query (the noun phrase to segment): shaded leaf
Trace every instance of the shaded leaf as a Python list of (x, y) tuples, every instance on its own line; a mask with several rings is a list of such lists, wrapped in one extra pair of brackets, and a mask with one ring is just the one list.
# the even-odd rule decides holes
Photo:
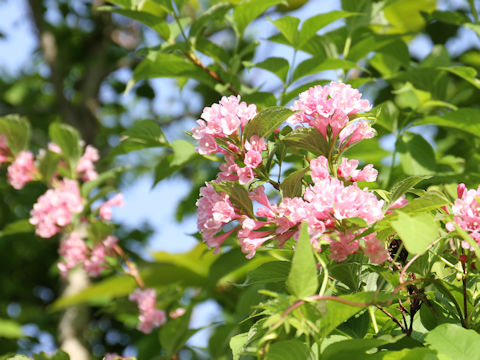
[(277, 57), (270, 57), (259, 63), (255, 64), (255, 66), (269, 71), (279, 77), (282, 82), (285, 82), (288, 73), (289, 67), (289, 63), (286, 59)]
[(449, 127), (465, 131), (476, 136), (480, 136), (480, 111), (476, 109), (470, 108), (462, 108), (455, 111), (448, 112), (441, 116), (437, 115), (425, 117), (425, 118), (419, 121), (415, 122), (415, 125), (429, 124), (433, 124), (439, 126)]
[(222, 181), (219, 183), (212, 182), (211, 184), (214, 188), (216, 192), (221, 192), (225, 193), (229, 195), (229, 199), (234, 206), (241, 211), (245, 212), (250, 218), (255, 218), (253, 211), (253, 205), (251, 200), (248, 195), (248, 191), (242, 186), (236, 182)]
[(292, 173), (285, 178), (280, 185), (280, 189), (283, 197), (289, 198), (298, 197), (302, 195), (302, 180), (304, 176), (308, 169), (309, 168), (305, 168), (296, 171)]
[(302, 342), (296, 339), (287, 340), (276, 342), (270, 345), (267, 352), (266, 356), (266, 360), (304, 360), (313, 359), (312, 355), (308, 347)]
[(274, 106), (261, 111), (250, 121), (247, 124), (244, 131), (244, 139), (250, 139), (254, 135), (258, 135), (259, 137), (268, 138), (274, 131), (278, 129), (283, 122), (291, 116), (294, 112), (284, 107), (278, 106)]
[(9, 115), (0, 117), (0, 134), (4, 134), (7, 139), (7, 144), (10, 149), (15, 157), (20, 152), (27, 149), (30, 140), (31, 132), (31, 128), (30, 124), (27, 119), (18, 115)]
[(314, 57), (306, 60), (299, 64), (296, 68), (293, 75), (293, 82), (305, 76), (318, 73), (322, 71), (331, 70), (342, 69), (346, 70), (355, 69), (361, 69), (358, 65), (353, 62), (347, 60), (335, 58), (319, 59)]
[(77, 130), (69, 125), (58, 123), (52, 123), (49, 128), (49, 135), (52, 141), (60, 147), (61, 151), (61, 156), (65, 158), (68, 163), (70, 167), (71, 172), (74, 173), (78, 162), (81, 156), (82, 148), (80, 144), (81, 139), (79, 134)]
[(307, 150), (318, 156), (321, 155), (328, 155), (329, 147), (327, 142), (321, 133), (315, 128), (311, 127), (312, 128), (300, 128), (293, 131), (288, 134), (282, 139), (285, 144)]
[(402, 168), (405, 174), (412, 175), (423, 175), (432, 174), (435, 172), (436, 164), (435, 155), (431, 146), (422, 136), (411, 133), (406, 133), (397, 141), (397, 150), (400, 156)]

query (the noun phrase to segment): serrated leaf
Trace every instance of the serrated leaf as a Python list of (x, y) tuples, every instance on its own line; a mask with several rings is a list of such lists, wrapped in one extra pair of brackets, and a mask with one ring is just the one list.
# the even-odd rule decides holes
[(217, 21), (215, 20), (223, 19), (227, 12), (232, 8), (232, 4), (225, 2), (221, 2), (211, 7), (198, 18), (195, 22), (193, 22), (190, 28), (189, 35), (190, 38), (194, 38), (198, 36), (202, 30), (205, 25), (212, 21)]
[(355, 63), (347, 60), (335, 58), (319, 59), (314, 57), (309, 59), (305, 60), (297, 66), (294, 72), (293, 77), (293, 82), (305, 76), (319, 73), (319, 72), (328, 70), (345, 69), (343, 70), (357, 69), (361, 68)]
[(78, 162), (81, 156), (82, 148), (80, 144), (81, 139), (78, 131), (74, 128), (68, 125), (59, 123), (52, 123), (49, 128), (49, 135), (52, 141), (60, 147), (61, 151), (61, 155), (68, 163), (72, 174), (74, 173)]
[(287, 281), (287, 286), (291, 294), (292, 294), (299, 298), (303, 298), (315, 294), (318, 288), (318, 277), (316, 264), (310, 239), (308, 232), (308, 227), (306, 223), (302, 223), (299, 236), (293, 257), (291, 267)]
[(296, 47), (298, 30), (298, 26), (300, 22), (299, 18), (291, 16), (284, 16), (276, 20), (272, 21), (275, 26), (282, 34), (285, 38), (292, 46)]
[(339, 19), (347, 17), (359, 15), (359, 14), (351, 12), (343, 11), (333, 11), (331, 12), (317, 15), (309, 18), (304, 21), (298, 35), (298, 48), (302, 47), (305, 44), (321, 29), (331, 23)]
[(278, 129), (280, 125), (294, 113), (294, 112), (284, 107), (278, 106), (274, 106), (261, 111), (250, 121), (246, 125), (244, 133), (244, 139), (248, 140), (254, 135), (258, 135), (259, 137), (268, 138), (274, 131)]
[(7, 139), (7, 144), (10, 149), (15, 157), (20, 152), (27, 149), (31, 134), (31, 128), (30, 124), (27, 119), (18, 115), (8, 115), (0, 118), (0, 134), (4, 134)]
[(286, 59), (277, 57), (270, 57), (259, 63), (255, 64), (255, 66), (269, 71), (279, 77), (282, 82), (285, 82), (288, 73), (289, 67), (289, 63)]
[(246, 28), (252, 21), (258, 17), (265, 11), (269, 8), (273, 6), (281, 3), (286, 4), (285, 0), (264, 0), (260, 1), (256, 0), (246, 0), (239, 4), (234, 10), (233, 17), (236, 31), (239, 37), (242, 37), (244, 32)]
[(280, 185), (280, 189), (283, 197), (289, 198), (298, 197), (302, 195), (302, 180), (304, 176), (308, 169), (309, 168), (305, 168), (296, 171), (292, 173), (285, 178)]
[(282, 140), (285, 144), (307, 150), (318, 156), (321, 155), (328, 155), (329, 147), (327, 142), (321, 133), (315, 128), (311, 127), (312, 128), (300, 128), (293, 131), (286, 135)]
[(229, 199), (234, 206), (240, 210), (246, 213), (250, 218), (255, 218), (253, 211), (253, 205), (251, 200), (248, 195), (248, 191), (242, 186), (236, 182), (226, 181), (222, 181), (219, 183), (210, 183), (214, 188), (216, 192), (221, 192), (225, 193), (229, 195)]
[(478, 89), (480, 89), (480, 79), (476, 78), (477, 72), (474, 68), (465, 66), (455, 66), (451, 67), (440, 67), (440, 69), (445, 70), (460, 77), (468, 82), (474, 86)]
[(399, 217), (395, 220), (391, 221), (391, 224), (400, 237), (407, 251), (412, 254), (421, 254), (425, 252), (428, 246), (438, 239), (439, 235), (439, 226), (432, 215), (428, 213), (420, 213), (409, 215), (401, 211), (396, 211)]
[(394, 202), (404, 194), (414, 187), (415, 185), (424, 180), (427, 179), (431, 178), (431, 176), (411, 176), (402, 180), (394, 185), (391, 190), (390, 203)]

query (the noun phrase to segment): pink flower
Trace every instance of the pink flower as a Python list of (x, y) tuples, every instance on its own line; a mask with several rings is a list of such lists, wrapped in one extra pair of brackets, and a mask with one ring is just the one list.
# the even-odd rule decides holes
[(183, 316), (186, 312), (186, 310), (184, 308), (180, 307), (169, 313), (169, 316), (173, 319), (179, 318), (179, 317)]
[(271, 205), (268, 198), (265, 193), (265, 189), (263, 185), (256, 188), (255, 188), (250, 192), (249, 193), (249, 197), (252, 201), (256, 201), (262, 205), (266, 206), (267, 208), (271, 209)]
[(230, 155), (226, 155), (225, 158), (226, 162), (221, 164), (218, 168), (222, 171), (218, 174), (218, 180), (237, 181), (238, 179), (238, 175), (236, 175), (240, 167), (235, 163), (234, 157)]
[(376, 264), (380, 264), (388, 259), (388, 251), (385, 247), (384, 243), (377, 239), (374, 233), (363, 238), (365, 245), (363, 249), (364, 254), (369, 258), (372, 263)]
[(89, 251), (87, 246), (81, 237), (77, 233), (73, 232), (69, 236), (66, 240), (61, 241), (59, 250), (59, 254), (63, 256), (64, 261), (58, 263), (58, 267), (62, 276), (66, 276), (69, 270), (75, 267), (80, 264), (87, 259), (88, 253)]
[(73, 215), (83, 210), (83, 200), (81, 196), (78, 184), (75, 180), (65, 179), (56, 183), (56, 187), (47, 191), (46, 193), (39, 197), (31, 212), (30, 223), (36, 226), (36, 234), (41, 237), (48, 238), (62, 231), (62, 228), (68, 225), (72, 222)]
[(348, 124), (349, 116), (361, 112), (370, 110), (371, 106), (368, 100), (361, 100), (361, 95), (356, 88), (354, 89), (349, 85), (333, 82), (326, 86), (315, 86), (300, 94), (298, 100), (293, 103), (292, 110), (299, 110), (300, 112), (295, 114), (286, 121), (293, 125), (305, 123), (318, 129), (321, 134), (326, 138), (327, 136), (327, 127), (330, 126), (334, 138), (336, 138), (340, 131)]
[(393, 213), (392, 209), (397, 209), (406, 206), (409, 202), (406, 198), (405, 194), (404, 194), (398, 198), (389, 208), (389, 209), (390, 210), (385, 213), (388, 214)]
[(366, 120), (358, 120), (353, 122), (348, 125), (340, 132), (339, 139), (339, 147), (343, 149), (353, 144), (362, 140), (371, 138), (375, 136), (375, 131)]
[(92, 250), (89, 258), (84, 261), (84, 269), (90, 276), (94, 277), (98, 276), (105, 268), (106, 252), (105, 244), (99, 243), (94, 246)]
[(220, 246), (227, 237), (215, 238), (215, 234), (221, 231), (222, 227), (238, 217), (233, 206), (229, 200), (229, 195), (222, 193), (216, 193), (212, 185), (206, 183), (206, 187), (202, 187), (200, 190), (200, 198), (198, 199), (196, 204), (198, 208), (197, 215), (197, 226), (202, 235), (203, 240), (211, 247), (214, 247), (218, 250)]
[(243, 130), (247, 122), (254, 118), (257, 112), (255, 105), (248, 105), (244, 102), (240, 102), (240, 96), (231, 96), (229, 97), (223, 97), (218, 104), (214, 104), (210, 107), (204, 108), (201, 116), (202, 120), (197, 121), (198, 126), (194, 127), (192, 131), (194, 139), (198, 140), (200, 146), (195, 149), (201, 154), (210, 154), (221, 151), (216, 143), (215, 138), (224, 138), (230, 136), (238, 136), (240, 131)]
[(25, 184), (33, 180), (38, 170), (36, 168), (34, 162), (34, 156), (32, 152), (28, 151), (21, 151), (15, 159), (13, 163), (8, 167), (7, 173), (8, 181), (14, 188), (18, 190), (23, 188)]
[(245, 155), (245, 157), (244, 161), (245, 165), (252, 168), (256, 168), (262, 163), (262, 159), (261, 152), (250, 150)]
[(247, 238), (239, 238), (239, 243), (241, 247), (242, 252), (247, 254), (246, 258), (251, 259), (255, 254), (257, 249), (264, 243), (268, 240), (276, 236), (270, 232), (272, 231), (268, 231), (266, 232), (251, 232)]
[(311, 172), (311, 176), (314, 182), (316, 182), (325, 179), (330, 178), (330, 175), (328, 166), (328, 162), (327, 158), (323, 156), (319, 156), (319, 157), (311, 160), (310, 163)]
[(76, 169), (77, 173), (81, 174), (84, 181), (88, 181), (96, 179), (98, 176), (97, 172), (95, 171), (95, 167), (94, 163), (98, 161), (100, 157), (97, 149), (91, 145), (87, 145), (87, 146), (83, 155), (80, 159), (77, 165)]
[(244, 167), (239, 169), (238, 168), (237, 174), (238, 172), (239, 179), (239, 183), (242, 184), (247, 184), (253, 181), (254, 177), (253, 172), (251, 167), (247, 166)]
[(141, 289), (137, 289), (129, 296), (129, 300), (136, 302), (138, 306), (140, 314), (139, 317), (140, 323), (136, 328), (146, 334), (150, 333), (153, 329), (160, 326), (166, 322), (166, 315), (164, 311), (155, 308), (156, 298), (156, 294), (155, 290), (151, 289), (139, 290)]
[(117, 207), (123, 207), (124, 205), (123, 196), (120, 192), (114, 196), (114, 197), (102, 204), (99, 208), (99, 215), (102, 219), (107, 220), (111, 220), (112, 218), (112, 207), (116, 206)]
[(338, 262), (342, 262), (350, 255), (354, 253), (358, 250), (359, 246), (359, 240), (354, 239), (356, 235), (352, 233), (338, 233), (338, 239), (330, 239), (330, 253), (329, 257)]
[[(468, 233), (479, 245), (480, 243), (480, 204), (478, 199), (480, 198), (480, 185), (476, 190), (472, 189), (468, 190), (464, 184), (460, 184), (457, 188), (457, 193), (459, 196), (452, 207), (452, 211), (454, 216), (453, 222)], [(453, 223), (447, 223), (446, 225), (447, 231), (452, 231), (456, 228)], [(473, 249), (466, 241), (462, 241), (462, 247), (466, 249), (473, 250)]]
[(245, 145), (244, 146), (247, 151), (253, 151), (260, 152), (264, 150), (266, 150), (266, 146), (265, 139), (261, 138), (257, 135), (253, 135), (248, 142), (248, 140), (245, 141)]
[(48, 150), (54, 153), (61, 154), (61, 148), (55, 143), (51, 142), (49, 143), (48, 144)]
[(6, 162), (7, 162), (10, 160), (11, 154), (9, 147), (8, 148), (7, 138), (4, 134), (0, 134), (0, 164)]
[(342, 178), (353, 182), (357, 181), (361, 181), (372, 182), (376, 180), (378, 173), (377, 169), (374, 169), (372, 164), (368, 164), (361, 170), (357, 170), (358, 164), (358, 160), (349, 160), (345, 158), (342, 158), (342, 161), (338, 168), (338, 173), (337, 171), (338, 176)]

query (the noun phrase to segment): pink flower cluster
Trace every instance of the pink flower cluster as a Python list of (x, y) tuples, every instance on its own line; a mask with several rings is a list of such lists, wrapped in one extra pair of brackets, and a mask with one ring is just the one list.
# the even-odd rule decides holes
[(114, 253), (112, 251), (118, 240), (113, 236), (109, 236), (101, 242), (96, 244), (90, 249), (79, 234), (71, 232), (66, 240), (62, 240), (60, 244), (59, 253), (63, 257), (63, 261), (57, 264), (60, 272), (62, 276), (66, 276), (70, 270), (79, 265), (83, 265), (84, 270), (92, 277), (98, 276), (106, 267), (106, 255), (112, 256)]
[(96, 172), (94, 163), (99, 160), (99, 153), (97, 149), (91, 145), (87, 145), (84, 153), (78, 162), (76, 170), (79, 175), (80, 173), (82, 180), (86, 181), (95, 180), (98, 176), (97, 172)]
[(18, 155), (13, 162), (7, 169), (7, 175), (9, 183), (17, 190), (22, 189), (25, 185), (27, 183), (33, 180), (38, 171), (35, 165), (34, 160), (34, 156), (32, 152), (28, 151), (21, 151)]
[[(480, 245), (480, 186), (476, 189), (467, 189), (464, 183), (458, 185), (457, 192), (458, 197), (452, 207), (452, 211), (454, 216), (453, 221), (457, 225), (464, 230)], [(446, 226), (447, 231), (452, 231), (456, 229), (453, 223), (449, 222)], [(473, 249), (466, 241), (462, 241), (462, 247), (466, 249), (473, 250)]]
[(244, 102), (240, 102), (240, 96), (231, 96), (229, 97), (223, 97), (218, 104), (214, 104), (210, 107), (206, 107), (203, 111), (201, 116), (202, 120), (197, 121), (198, 126), (192, 128), (193, 138), (197, 140), (199, 144), (197, 151), (201, 154), (211, 154), (224, 151), (217, 145), (216, 138), (222, 139), (231, 136), (238, 136), (240, 130), (243, 130), (247, 122), (254, 118), (257, 113), (255, 105), (248, 105)]
[(124, 205), (123, 196), (120, 192), (112, 198), (101, 205), (100, 204), (99, 211), (99, 216), (104, 220), (111, 220), (112, 218), (112, 207), (123, 207)]
[(160, 326), (166, 322), (166, 315), (164, 311), (155, 308), (156, 298), (156, 294), (155, 290), (151, 289), (137, 289), (129, 296), (129, 300), (134, 301), (137, 303), (140, 313), (139, 317), (140, 323), (136, 328), (146, 334), (150, 333), (153, 329)]
[(327, 127), (331, 128), (333, 139), (339, 137), (340, 149), (366, 138), (370, 138), (374, 136), (374, 131), (366, 121), (356, 121), (349, 123), (351, 115), (370, 110), (371, 106), (368, 100), (362, 100), (359, 91), (343, 83), (333, 82), (325, 86), (316, 86), (307, 90), (299, 95), (299, 100), (295, 101), (291, 109), (299, 112), (295, 114), (286, 121), (293, 125), (306, 124), (316, 128), (327, 140)]
[(39, 197), (31, 212), (30, 223), (36, 227), (36, 234), (41, 237), (48, 238), (62, 231), (63, 228), (72, 222), (73, 215), (83, 210), (83, 202), (77, 181), (69, 179), (64, 179), (57, 182), (53, 189), (49, 189), (46, 193)]

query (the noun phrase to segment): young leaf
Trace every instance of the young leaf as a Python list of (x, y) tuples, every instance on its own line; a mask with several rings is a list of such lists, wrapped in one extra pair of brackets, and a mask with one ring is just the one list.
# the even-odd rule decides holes
[(291, 198), (301, 196), (302, 194), (302, 181), (303, 177), (308, 169), (309, 168), (305, 168), (296, 171), (287, 176), (280, 185), (280, 189), (283, 197)]
[(49, 135), (52, 141), (59, 146), (61, 150), (61, 154), (69, 164), (72, 173), (75, 171), (77, 164), (81, 156), (82, 148), (80, 144), (80, 136), (77, 130), (69, 125), (58, 123), (52, 123), (49, 128)]
[(237, 34), (240, 37), (242, 37), (245, 30), (248, 25), (265, 11), (269, 8), (273, 6), (281, 3), (286, 4), (285, 0), (264, 0), (260, 1), (256, 0), (245, 0), (234, 9), (233, 17)]
[(14, 155), (18, 155), (18, 153), (26, 149), (30, 140), (31, 132), (31, 128), (30, 124), (26, 118), (15, 115), (8, 115), (0, 118), (0, 134), (4, 134), (7, 139), (7, 144), (10, 149)]
[(315, 294), (318, 288), (318, 280), (317, 269), (312, 247), (309, 236), (307, 224), (305, 222), (301, 224), (300, 233), (293, 258), (290, 272), (287, 281), (287, 286), (291, 294), (292, 294), (299, 298), (307, 297)]
[(426, 251), (427, 247), (437, 239), (439, 235), (439, 228), (438, 224), (434, 219), (433, 215), (426, 213), (421, 213), (409, 215), (397, 210), (398, 218), (399, 219), (391, 221), (391, 224), (400, 237), (407, 251), (412, 254), (421, 254)]
[(255, 116), (255, 118), (248, 122), (245, 128), (244, 135), (244, 139), (250, 139), (254, 135), (258, 135), (259, 137), (268, 138), (274, 131), (278, 129), (280, 125), (294, 113), (294, 112), (284, 107), (278, 106), (274, 106), (261, 111)]
[(230, 340), (230, 347), (232, 351), (233, 356), (233, 360), (239, 360), (241, 355), (244, 351), (244, 347), (247, 343), (248, 339), (248, 333), (242, 333), (232, 337)]
[(253, 211), (253, 205), (251, 200), (248, 196), (248, 191), (244, 187), (239, 184), (235, 182), (226, 181), (222, 181), (219, 183), (211, 183), (214, 188), (216, 192), (223, 192), (229, 195), (229, 199), (234, 206), (240, 210), (245, 212), (250, 218), (255, 218)]

